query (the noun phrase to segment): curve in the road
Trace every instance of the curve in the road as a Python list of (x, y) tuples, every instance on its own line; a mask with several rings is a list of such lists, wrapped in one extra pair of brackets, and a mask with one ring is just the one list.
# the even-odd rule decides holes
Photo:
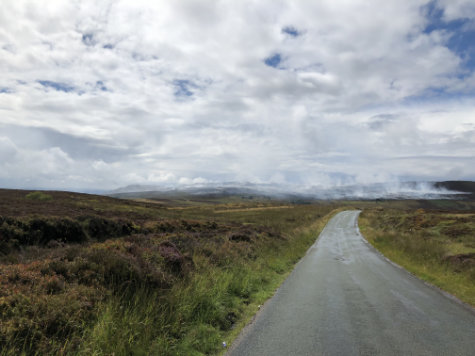
[(346, 211), (336, 215), (327, 225), (317, 241), (272, 298), (263, 307), (252, 324), (245, 328), (228, 352), (229, 356), (266, 355), (466, 355), (475, 355), (475, 314), (472, 309), (454, 301), (403, 270), (392, 265), (370, 247), (359, 233), (357, 226), (358, 211)]

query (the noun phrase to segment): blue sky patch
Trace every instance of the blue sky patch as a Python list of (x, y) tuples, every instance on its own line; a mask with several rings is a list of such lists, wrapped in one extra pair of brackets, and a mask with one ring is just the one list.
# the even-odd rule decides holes
[(287, 26), (282, 29), (282, 32), (287, 34), (293, 37), (297, 37), (301, 34), (300, 33), (295, 27), (291, 26)]
[(73, 91), (75, 88), (72, 86), (68, 85), (64, 83), (56, 82), (45, 80), (38, 80), (38, 84), (39, 82), (43, 87), (48, 88), (52, 88), (56, 90), (56, 91), (69, 92)]
[(434, 31), (441, 30), (445, 31), (450, 34), (450, 38), (446, 44), (448, 48), (462, 59), (464, 68), (470, 71), (475, 70), (475, 26), (467, 26), (470, 24), (470, 20), (466, 19), (459, 19), (451, 21), (445, 21), (443, 18), (444, 13), (442, 9), (438, 8), (435, 2), (433, 1), (423, 8), (423, 9), (429, 22), (423, 32), (429, 34)]
[(103, 81), (97, 81), (96, 84), (96, 88), (101, 90), (102, 91), (108, 91), (108, 89), (105, 85)]
[(175, 86), (175, 90), (174, 95), (177, 97), (191, 97), (194, 93), (191, 89), (196, 87), (196, 85), (190, 81), (188, 80), (178, 79), (173, 81), (173, 85)]
[(272, 67), (277, 68), (280, 63), (281, 63), (282, 59), (281, 55), (278, 53), (272, 56), (265, 59), (264, 62), (266, 65)]
[(87, 46), (92, 46), (95, 44), (94, 35), (92, 33), (82, 34), (82, 42)]
[(12, 93), (12, 90), (10, 88), (4, 87), (0, 87), (0, 93)]

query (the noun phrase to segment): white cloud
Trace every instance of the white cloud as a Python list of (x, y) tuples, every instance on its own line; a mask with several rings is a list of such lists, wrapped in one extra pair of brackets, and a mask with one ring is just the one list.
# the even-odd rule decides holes
[[(446, 46), (451, 34), (445, 30), (423, 31), (428, 22), (424, 8), (430, 1), (322, 1), (314, 2), (254, 1), (225, 2), (207, 1), (106, 1), (52, 1), (44, 2), (8, 0), (0, 3), (0, 137), (0, 155), (16, 158), (3, 162), (0, 184), (4, 186), (27, 186), (33, 184), (64, 188), (111, 188), (132, 183), (197, 184), (227, 180), (332, 185), (346, 180), (377, 181), (399, 176), (451, 178), (451, 174), (475, 179), (475, 170), (463, 167), (474, 147), (475, 107), (469, 99), (473, 98), (473, 75), (462, 68), (462, 58)], [(437, 2), (447, 19), (471, 17), (471, 1)], [(277, 68), (267, 66), (264, 60), (277, 54), (281, 57)], [(458, 159), (444, 161), (444, 171), (437, 168), (440, 156), (450, 156)], [(295, 37), (281, 31), (290, 25), (299, 32)], [(468, 100), (456, 99), (461, 92)]]
[(475, 19), (475, 3), (471, 0), (438, 0), (437, 3), (442, 7), (443, 11), (443, 17), (448, 21), (459, 19)]

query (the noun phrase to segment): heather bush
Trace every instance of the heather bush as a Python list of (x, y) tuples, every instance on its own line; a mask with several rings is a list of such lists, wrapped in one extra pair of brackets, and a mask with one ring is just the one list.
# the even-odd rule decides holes
[(113, 237), (125, 236), (140, 231), (140, 227), (128, 221), (118, 221), (97, 217), (81, 217), (76, 220), (68, 218), (35, 218), (22, 220), (9, 217), (4, 217), (0, 216), (0, 243), (1, 253), (7, 254), (23, 246), (37, 245), (54, 247), (66, 243), (82, 243), (91, 239), (98, 240), (103, 240)]

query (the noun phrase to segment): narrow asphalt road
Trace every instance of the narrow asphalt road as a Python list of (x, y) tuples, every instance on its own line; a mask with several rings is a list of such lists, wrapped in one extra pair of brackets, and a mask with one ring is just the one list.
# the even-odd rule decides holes
[(389, 263), (369, 246), (359, 233), (357, 227), (358, 211), (345, 211), (335, 216), (328, 224), (317, 241), (272, 298), (263, 307), (252, 324), (245, 328), (228, 352), (231, 356), (262, 355), (466, 355), (475, 355), (475, 313), (469, 308), (444, 295), (434, 288), (428, 286), (405, 271)]

